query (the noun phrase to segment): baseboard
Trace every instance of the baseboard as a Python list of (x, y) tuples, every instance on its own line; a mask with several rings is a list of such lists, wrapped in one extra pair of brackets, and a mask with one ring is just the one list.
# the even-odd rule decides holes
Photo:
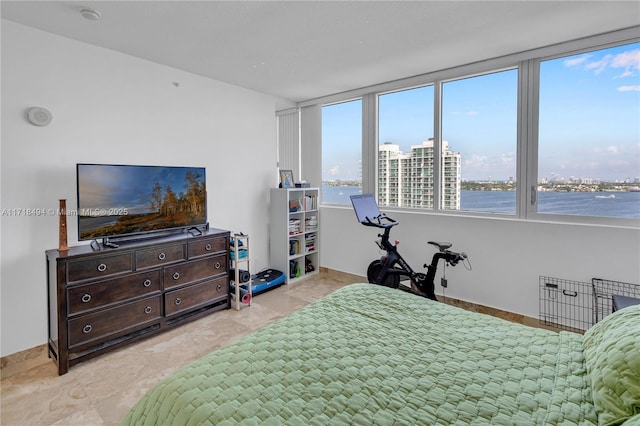
[(328, 267), (320, 267), (318, 272), (325, 274), (330, 274), (332, 279), (336, 279), (347, 282), (351, 283), (362, 282), (366, 283), (367, 281), (366, 277), (355, 274), (340, 271), (327, 268)]
[(540, 319), (528, 317), (524, 315), (502, 310), (457, 299), (448, 297), (437, 296), (439, 301), (444, 303), (462, 308), (469, 311), (485, 314), (500, 318), (512, 322), (534, 327), (547, 329), (557, 331), (557, 329), (541, 324), (539, 320)]
[(47, 345), (45, 344), (31, 348), (0, 358), (0, 373), (1, 379), (5, 379), (14, 375), (48, 363), (54, 365), (48, 355)]

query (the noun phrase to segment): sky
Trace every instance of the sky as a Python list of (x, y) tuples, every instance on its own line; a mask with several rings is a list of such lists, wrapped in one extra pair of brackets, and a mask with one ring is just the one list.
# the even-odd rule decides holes
[[(541, 62), (538, 178), (560, 177), (566, 179), (577, 177), (612, 181), (640, 177), (640, 42), (629, 45), (550, 60)], [(517, 70), (513, 69), (476, 77), (448, 82), (443, 85), (442, 135), (452, 151), (461, 152), (461, 178), (471, 180), (505, 180), (516, 176), (517, 114)], [(360, 100), (323, 107), (323, 180), (359, 180), (361, 167), (362, 107)], [(379, 143), (389, 142), (399, 145), (403, 152), (409, 152), (411, 146), (433, 137), (433, 86), (418, 88), (379, 96)]]

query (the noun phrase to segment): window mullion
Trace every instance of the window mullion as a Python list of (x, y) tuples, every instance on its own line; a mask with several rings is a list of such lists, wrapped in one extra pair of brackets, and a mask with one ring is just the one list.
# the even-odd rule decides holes
[(442, 82), (437, 80), (434, 84), (434, 123), (433, 166), (433, 208), (436, 213), (442, 210), (442, 201), (441, 203), (442, 187), (441, 163), (442, 157), (442, 119)]
[(527, 133), (526, 142), (527, 151), (526, 152), (525, 164), (527, 169), (525, 169), (527, 178), (525, 190), (523, 194), (525, 203), (524, 218), (531, 218), (537, 214), (538, 193), (537, 189), (538, 185), (538, 140), (539, 118), (539, 60), (529, 60), (527, 63), (528, 74), (527, 85), (527, 114), (525, 120)]
[(535, 201), (537, 197), (537, 142), (537, 75), (534, 61), (529, 60), (521, 63), (519, 69), (519, 81), (518, 120), (517, 173), (517, 194), (516, 215), (520, 218), (530, 217), (531, 213), (536, 211)]
[(362, 192), (365, 193), (377, 194), (377, 175), (378, 153), (377, 120), (377, 97), (373, 92), (362, 97), (362, 157), (361, 172)]

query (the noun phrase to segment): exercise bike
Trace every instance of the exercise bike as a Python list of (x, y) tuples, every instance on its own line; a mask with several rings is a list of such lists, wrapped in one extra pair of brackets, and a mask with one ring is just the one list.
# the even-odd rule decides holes
[[(363, 225), (376, 227), (384, 230), (382, 234), (377, 234), (381, 239), (375, 242), (385, 253), (382, 257), (371, 262), (367, 270), (367, 278), (370, 283), (377, 284), (410, 292), (432, 300), (436, 300), (434, 282), (439, 261), (444, 258), (445, 263), (451, 266), (455, 266), (461, 262), (466, 262), (470, 270), (468, 256), (463, 252), (455, 252), (450, 250), (452, 244), (448, 242), (428, 241), (439, 250), (433, 256), (430, 264), (423, 265), (427, 270), (426, 274), (414, 271), (397, 250), (398, 242), (390, 243), (390, 230), (400, 223), (380, 212), (373, 194), (351, 195), (351, 201), (358, 220)], [(409, 278), (410, 286), (401, 285), (401, 277)], [(443, 287), (447, 280), (443, 278)]]

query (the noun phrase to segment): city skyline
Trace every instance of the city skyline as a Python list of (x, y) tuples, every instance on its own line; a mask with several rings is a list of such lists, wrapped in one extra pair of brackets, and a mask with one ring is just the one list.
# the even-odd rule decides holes
[[(611, 182), (640, 178), (640, 42), (628, 45), (541, 62), (538, 180), (558, 175), (568, 181), (571, 177)], [(445, 83), (443, 89), (443, 140), (448, 140), (450, 149), (461, 153), (462, 178), (470, 181), (491, 179), (504, 181), (516, 176), (517, 100), (517, 71), (512, 69), (474, 78), (469, 78)], [(379, 99), (379, 144), (389, 142), (399, 145), (404, 152), (433, 136), (433, 85), (381, 95)], [(352, 101), (323, 108), (323, 180), (360, 180), (362, 119), (361, 101)]]

